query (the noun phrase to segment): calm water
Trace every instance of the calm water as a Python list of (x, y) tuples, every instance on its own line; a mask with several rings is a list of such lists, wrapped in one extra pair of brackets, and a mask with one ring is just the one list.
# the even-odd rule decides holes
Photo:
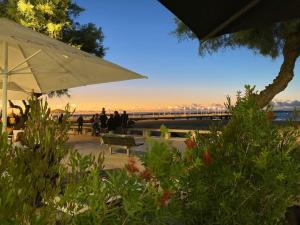
[(295, 113), (296, 112), (290, 111), (274, 111), (275, 117), (274, 121), (291, 121), (289, 120), (296, 121), (300, 121), (300, 113), (299, 111)]

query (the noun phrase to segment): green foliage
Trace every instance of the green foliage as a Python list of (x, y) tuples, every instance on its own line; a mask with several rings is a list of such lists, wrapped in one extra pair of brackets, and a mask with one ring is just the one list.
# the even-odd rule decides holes
[(68, 91), (68, 89), (63, 89), (61, 90), (53, 91), (48, 94), (49, 99), (50, 98), (54, 97), (58, 97), (65, 96), (70, 97), (70, 95)]
[(183, 224), (215, 224), (219, 225), (262, 224), (282, 224), (287, 207), (293, 205), (298, 199), (300, 174), (299, 131), (293, 127), (288, 126), (278, 128), (271, 123), (270, 113), (262, 110), (256, 105), (254, 88), (246, 87), (245, 95), (239, 93), (237, 102), (234, 107), (229, 100), (227, 105), (232, 115), (231, 122), (220, 132), (213, 129), (207, 137), (196, 133), (186, 141), (187, 148), (182, 154), (163, 140), (149, 142), (149, 148), (143, 160), (143, 168), (138, 168), (135, 158), (129, 158), (126, 168), (107, 172), (106, 176), (102, 177), (104, 156), (81, 155), (67, 144), (68, 112), (62, 125), (50, 118), (47, 103), (35, 100), (30, 101), (31, 108), (30, 117), (25, 132), (24, 142), (25, 148), (14, 148), (8, 143), (6, 134), (0, 135), (0, 224), (75, 224), (128, 224), (132, 225)]
[(23, 0), (4, 0), (1, 4), (0, 16), (9, 18), (27, 27), (29, 27), (37, 31), (75, 46), (86, 52), (93, 53), (102, 58), (105, 54), (105, 49), (103, 46), (103, 42), (104, 36), (101, 28), (97, 28), (94, 24), (90, 23), (85, 25), (80, 25), (78, 22), (74, 23), (74, 19), (84, 10), (76, 4), (69, 0), (65, 0), (61, 1), (55, 0), (48, 1), (42, 0), (27, 1)]
[(127, 172), (124, 170), (118, 170), (109, 172), (106, 179), (99, 179), (99, 173), (102, 168), (102, 156), (100, 156), (100, 162), (96, 163), (95, 157), (87, 156), (82, 156), (76, 152), (72, 154), (70, 159), (72, 171), (68, 177), (68, 181), (65, 190), (58, 203), (61, 209), (64, 206), (67, 212), (63, 214), (60, 221), (64, 224), (144, 224), (166, 224), (165, 218), (158, 205), (158, 200), (160, 193), (157, 182), (143, 179), (141, 175), (143, 171)]
[(78, 46), (81, 50), (94, 54), (99, 57), (104, 57), (106, 49), (103, 44), (104, 36), (101, 28), (97, 28), (94, 23), (90, 23), (83, 25), (76, 23), (71, 28), (67, 28), (64, 30), (63, 41), (70, 44), (74, 46)]
[(163, 123), (160, 127), (160, 129), (161, 137), (164, 138), (168, 139), (170, 132), (169, 134), (169, 130)]
[(1, 16), (4, 16), (16, 21), (24, 26), (29, 27), (37, 31), (48, 35), (52, 37), (60, 39), (62, 30), (65, 26), (69, 26), (71, 21), (67, 12), (70, 6), (71, 2), (70, 0), (57, 1), (57, 0), (48, 1), (40, 0), (29, 1), (21, 0), (6, 0), (1, 4), (4, 6), (5, 10)]
[[(103, 169), (103, 154), (96, 158), (91, 155), (80, 155), (77, 151), (73, 151), (66, 142), (68, 138), (67, 133), (69, 127), (68, 118), (70, 114), (66, 113), (62, 124), (50, 118), (50, 110), (47, 104), (40, 100), (33, 99), (29, 102), (31, 108), (23, 142), (24, 148), (15, 148), (8, 144), (6, 134), (0, 135), (0, 224), (7, 224), (69, 224), (166, 224), (169, 211), (160, 210), (168, 199), (167, 195), (161, 200), (164, 193), (157, 179), (152, 178), (151, 171), (137, 169), (132, 172), (124, 170), (120, 170), (109, 172), (106, 178), (101, 178), (100, 175)], [(136, 169), (135, 160), (130, 160), (131, 165)]]
[[(203, 43), (200, 39), (199, 50), (200, 55), (207, 53), (211, 54), (223, 48), (229, 48), (233, 49), (241, 47), (246, 47), (255, 52), (260, 54), (274, 58), (278, 57), (282, 53), (283, 47), (287, 39), (289, 39), (296, 35), (299, 35), (300, 31), (300, 20), (291, 20), (293, 21), (279, 23), (268, 26), (270, 27), (257, 28), (224, 35), (207, 40), (203, 41)], [(177, 36), (179, 40), (190, 39), (197, 39), (196, 35), (183, 23), (179, 20), (175, 18), (176, 28), (173, 33)]]
[(51, 203), (61, 190), (61, 179), (65, 170), (61, 163), (62, 159), (68, 154), (69, 148), (66, 142), (68, 138), (67, 133), (70, 124), (67, 121), (69, 114), (65, 115), (64, 124), (58, 124), (58, 122), (50, 118), (50, 110), (47, 104), (40, 100), (32, 99), (29, 102), (31, 109), (22, 140), (22, 146), (14, 147), (7, 144), (7, 134), (1, 135), (0, 154), (0, 162), (1, 166), (0, 171), (0, 181), (1, 185), (0, 192), (0, 224), (52, 224), (56, 219), (56, 211), (52, 209)]
[[(254, 90), (247, 86), (245, 96), (239, 98), (235, 107), (229, 106), (233, 117), (221, 134), (213, 131), (210, 136), (205, 138), (196, 137), (197, 147), (189, 150), (185, 153), (193, 159), (187, 163), (189, 171), (181, 180), (182, 188), (187, 193), (186, 202), (183, 208), (186, 224), (282, 224), (286, 209), (296, 201), (300, 191), (298, 183), (300, 178), (299, 155), (300, 148), (296, 140), (299, 135), (298, 131), (290, 127), (279, 130), (268, 120), (267, 113), (259, 108), (255, 103)], [(212, 159), (212, 164), (205, 164), (204, 152), (209, 152)]]
[(162, 188), (168, 190), (177, 185), (177, 179), (182, 173), (183, 166), (181, 162), (182, 161), (180, 153), (176, 149), (172, 147), (166, 142), (157, 142), (153, 141), (149, 143), (151, 151), (147, 152), (144, 159), (145, 166), (150, 169), (155, 176), (160, 182)]

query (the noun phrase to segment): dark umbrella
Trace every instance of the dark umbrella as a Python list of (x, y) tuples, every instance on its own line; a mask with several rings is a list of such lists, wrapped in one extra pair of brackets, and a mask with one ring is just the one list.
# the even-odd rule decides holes
[(184, 0), (158, 0), (192, 30), (196, 34), (198, 38), (203, 40), (224, 34), (236, 32), (242, 30), (269, 25), (275, 22), (286, 21), (291, 19), (300, 18), (300, 0)]

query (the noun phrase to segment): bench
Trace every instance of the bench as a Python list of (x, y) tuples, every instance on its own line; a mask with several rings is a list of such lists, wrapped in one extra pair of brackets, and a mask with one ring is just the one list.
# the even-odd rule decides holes
[(106, 144), (108, 145), (110, 154), (112, 154), (112, 147), (115, 146), (120, 146), (125, 147), (128, 157), (130, 154), (130, 148), (133, 147), (143, 145), (143, 143), (136, 143), (134, 137), (130, 135), (125, 135), (109, 134), (105, 134), (101, 136), (103, 145), (104, 144)]

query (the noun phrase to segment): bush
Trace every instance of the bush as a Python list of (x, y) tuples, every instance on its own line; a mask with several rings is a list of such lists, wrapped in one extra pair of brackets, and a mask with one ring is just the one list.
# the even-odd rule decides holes
[[(300, 175), (299, 153), (300, 149), (296, 141), (299, 136), (297, 130), (289, 127), (278, 129), (271, 123), (271, 113), (260, 109), (255, 102), (255, 95), (250, 87), (246, 87), (246, 92), (244, 97), (239, 96), (236, 106), (232, 107), (229, 102), (228, 106), (232, 117), (228, 125), (220, 132), (213, 130), (211, 134), (205, 138), (199, 135), (190, 138), (187, 142), (188, 149), (184, 155), (185, 174), (179, 173), (179, 190), (186, 194), (181, 205), (182, 214), (181, 223), (186, 224), (217, 224), (221, 225), (246, 224), (282, 224), (286, 210), (298, 200)], [(176, 197), (180, 198), (179, 192)]]
[(56, 219), (56, 212), (51, 208), (50, 203), (58, 195), (61, 190), (61, 177), (65, 173), (65, 169), (61, 164), (62, 159), (68, 154), (69, 148), (66, 144), (69, 125), (67, 121), (69, 115), (67, 113), (65, 117), (65, 123), (61, 126), (57, 121), (50, 119), (50, 110), (46, 102), (35, 99), (31, 99), (29, 102), (31, 110), (29, 116), (22, 140), (23, 147), (18, 147), (14, 148), (7, 144), (7, 134), (1, 135), (0, 154), (0, 186), (0, 224), (52, 224)]
[(50, 118), (47, 103), (35, 100), (30, 101), (31, 111), (25, 134), (26, 149), (13, 148), (9, 145), (5, 134), (0, 136), (0, 224), (91, 224), (124, 224), (136, 225), (147, 224), (151, 225), (164, 224), (174, 225), (185, 224), (221, 225), (244, 224), (282, 224), (287, 207), (293, 205), (299, 195), (300, 166), (299, 147), (296, 140), (299, 136), (297, 130), (292, 127), (274, 127), (270, 121), (273, 115), (268, 111), (261, 110), (255, 103), (255, 94), (251, 88), (247, 86), (245, 96), (238, 96), (238, 100), (234, 108), (229, 101), (228, 106), (233, 118), (221, 131), (213, 128), (208, 136), (202, 136), (197, 132), (186, 140), (187, 149), (184, 153), (180, 153), (165, 141), (149, 142), (149, 149), (143, 159), (144, 169), (139, 169), (134, 158), (129, 158), (126, 168), (110, 172), (105, 177), (101, 176), (103, 169), (103, 154), (97, 158), (90, 156), (82, 156), (67, 145), (68, 115), (66, 115), (64, 123), (60, 124)]

